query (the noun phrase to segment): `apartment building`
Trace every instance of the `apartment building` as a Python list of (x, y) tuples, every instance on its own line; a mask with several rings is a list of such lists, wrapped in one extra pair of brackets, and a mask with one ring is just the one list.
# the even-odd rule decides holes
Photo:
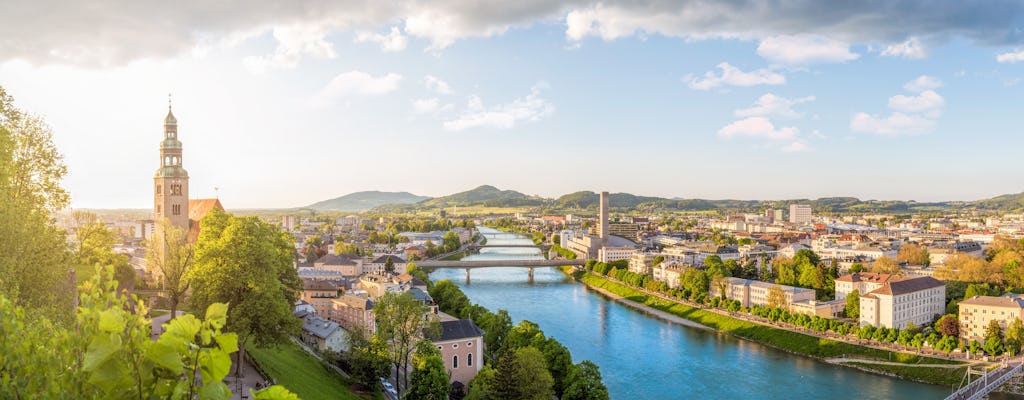
[(988, 296), (976, 296), (959, 302), (960, 337), (965, 340), (983, 342), (986, 328), (994, 319), (1005, 329), (1015, 319), (1024, 319), (1024, 296), (1016, 294), (1008, 294), (1000, 297)]

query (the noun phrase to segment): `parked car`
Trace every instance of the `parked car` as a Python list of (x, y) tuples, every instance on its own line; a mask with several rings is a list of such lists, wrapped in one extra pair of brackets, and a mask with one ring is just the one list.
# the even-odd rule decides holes
[(393, 385), (387, 380), (381, 377), (380, 381), (384, 388), (384, 390), (394, 396), (397, 396), (397, 393)]

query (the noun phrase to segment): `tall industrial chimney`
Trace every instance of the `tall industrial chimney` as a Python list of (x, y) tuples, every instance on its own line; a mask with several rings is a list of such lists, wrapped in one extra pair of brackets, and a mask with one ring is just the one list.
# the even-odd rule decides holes
[(608, 235), (609, 211), (609, 192), (600, 192), (600, 198), (599, 235), (603, 245), (607, 244)]

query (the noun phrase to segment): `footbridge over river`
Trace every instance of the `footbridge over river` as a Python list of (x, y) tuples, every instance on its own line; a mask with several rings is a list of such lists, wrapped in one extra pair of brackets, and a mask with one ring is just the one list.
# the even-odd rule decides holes
[(468, 283), (470, 275), (470, 270), (476, 268), (501, 267), (528, 268), (528, 277), (532, 282), (533, 276), (534, 268), (547, 267), (572, 266), (581, 266), (586, 264), (585, 260), (578, 259), (568, 260), (541, 260), (519, 259), (507, 259), (505, 260), (484, 260), (462, 261), (450, 261), (440, 260), (420, 261), (414, 262), (418, 266), (425, 269), (450, 268), (464, 268), (466, 271), (466, 278)]
[[(1024, 368), (1024, 362), (1016, 364), (1006, 364), (990, 371), (974, 371), (969, 367), (965, 377), (967, 384), (962, 386), (955, 392), (946, 398), (946, 400), (979, 400), (987, 397), (989, 393), (997, 389), (1015, 375), (1021, 373)], [(979, 374), (980, 376), (972, 381), (970, 379), (973, 374)]]

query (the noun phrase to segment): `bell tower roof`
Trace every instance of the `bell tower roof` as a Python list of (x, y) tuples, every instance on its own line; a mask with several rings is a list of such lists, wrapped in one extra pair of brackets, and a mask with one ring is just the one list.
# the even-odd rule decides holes
[(177, 122), (175, 117), (172, 112), (171, 97), (170, 93), (168, 96), (168, 112), (164, 120), (164, 124), (167, 125), (176, 125)]

